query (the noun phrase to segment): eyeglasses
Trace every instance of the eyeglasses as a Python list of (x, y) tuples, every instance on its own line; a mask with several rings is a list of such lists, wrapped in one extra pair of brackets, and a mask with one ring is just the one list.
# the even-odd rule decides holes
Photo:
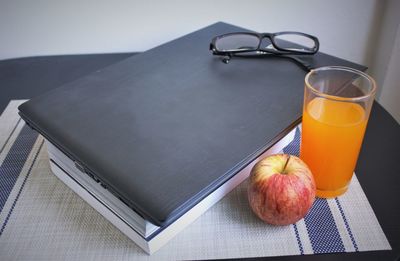
[(317, 37), (307, 34), (299, 32), (258, 33), (238, 32), (236, 33), (230, 33), (214, 37), (210, 45), (210, 49), (214, 55), (218, 55), (223, 56), (223, 62), (228, 63), (232, 56), (243, 56), (266, 55), (277, 55), (292, 59), (301, 63), (301, 61), (291, 55), (312, 55), (319, 51), (319, 42)]

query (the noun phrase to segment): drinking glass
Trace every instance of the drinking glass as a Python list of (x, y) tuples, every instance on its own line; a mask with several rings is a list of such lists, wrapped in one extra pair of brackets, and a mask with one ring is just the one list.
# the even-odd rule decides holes
[(346, 192), (355, 168), (376, 91), (376, 85), (374, 79), (365, 73), (351, 68), (335, 66), (329, 66), (312, 70), (306, 75), (302, 124), (302, 134), (300, 154), (301, 159), (308, 165), (315, 178), (317, 190), (316, 195), (323, 198), (329, 198), (339, 196)]

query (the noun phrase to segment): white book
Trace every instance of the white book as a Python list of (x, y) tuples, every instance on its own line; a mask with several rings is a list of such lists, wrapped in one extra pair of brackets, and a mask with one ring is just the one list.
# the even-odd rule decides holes
[(116, 227), (145, 251), (149, 254), (151, 254), (158, 250), (177, 234), (181, 231), (243, 181), (249, 176), (251, 169), (258, 160), (272, 154), (278, 153), (288, 144), (293, 140), (295, 133), (295, 128), (292, 131), (251, 163), (214, 191), (172, 223), (164, 227), (159, 227), (144, 219), (116, 196), (104, 187), (91, 176), (81, 171), (78, 165), (51, 143), (46, 140), (52, 172), (62, 181), (108, 220)]

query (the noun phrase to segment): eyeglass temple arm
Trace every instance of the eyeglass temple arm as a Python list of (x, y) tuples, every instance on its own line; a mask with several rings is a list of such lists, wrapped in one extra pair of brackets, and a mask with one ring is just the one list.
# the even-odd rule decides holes
[[(312, 65), (305, 61), (297, 57), (293, 56), (284, 55), (280, 55), (280, 57), (290, 59), (294, 61), (297, 64), (304, 70), (307, 72), (311, 71), (311, 70), (315, 68)], [(232, 54), (229, 54), (229, 53), (221, 57), (221, 61), (226, 64), (228, 64), (230, 61), (232, 57)]]
[(286, 58), (291, 59), (296, 63), (304, 70), (307, 72), (308, 72), (315, 68), (311, 65), (311, 64), (296, 56), (286, 55), (282, 55), (280, 56)]
[[(308, 72), (315, 68), (308, 62), (295, 55), (287, 54), (276, 54), (277, 57), (280, 57), (290, 59), (300, 66), (301, 68), (307, 72)], [(268, 52), (263, 51), (265, 55), (268, 55)]]

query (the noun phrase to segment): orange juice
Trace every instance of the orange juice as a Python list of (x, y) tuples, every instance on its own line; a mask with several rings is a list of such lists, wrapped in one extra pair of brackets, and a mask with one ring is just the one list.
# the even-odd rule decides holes
[(309, 102), (304, 108), (302, 123), (302, 136), (300, 157), (304, 160), (311, 170), (314, 176), (317, 187), (317, 196), (324, 197), (335, 197), (345, 192), (351, 179), (357, 160), (364, 134), (367, 122), (367, 117), (364, 108), (356, 103), (332, 100), (324, 98), (316, 97)]

